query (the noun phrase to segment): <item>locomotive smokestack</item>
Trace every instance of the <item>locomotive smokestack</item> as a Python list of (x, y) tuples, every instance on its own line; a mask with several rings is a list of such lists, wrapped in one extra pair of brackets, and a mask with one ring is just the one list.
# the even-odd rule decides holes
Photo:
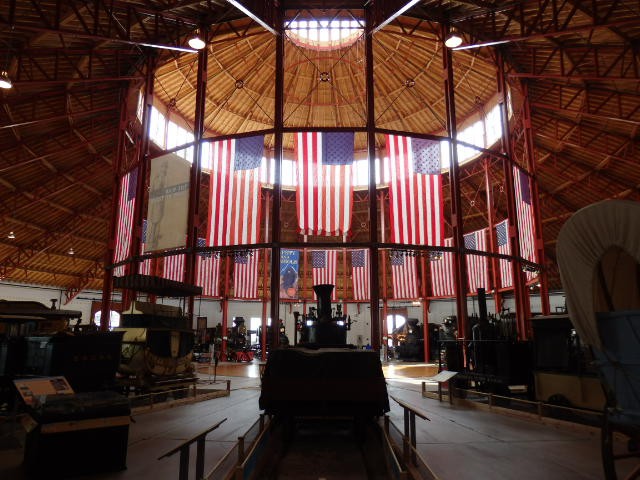
[(477, 291), (479, 311), (479, 320), (483, 323), (488, 320), (487, 309), (485, 290), (484, 288), (478, 288)]
[(331, 295), (335, 285), (329, 284), (314, 285), (313, 288), (317, 296), (318, 320), (320, 322), (329, 322), (331, 319)]

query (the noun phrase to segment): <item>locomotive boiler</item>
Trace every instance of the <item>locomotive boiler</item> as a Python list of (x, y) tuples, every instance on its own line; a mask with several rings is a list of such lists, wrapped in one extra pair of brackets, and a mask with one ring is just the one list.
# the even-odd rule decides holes
[(364, 418), (380, 416), (390, 410), (385, 381), (378, 352), (358, 349), (346, 343), (346, 332), (349, 325), (343, 315), (332, 315), (330, 298), (334, 285), (318, 285), (313, 287), (318, 299), (318, 307), (315, 314), (306, 317), (301, 334), (302, 338), (297, 347), (276, 349), (270, 353), (262, 378), (262, 388), (259, 404), (266, 414), (287, 417), (304, 416), (349, 416)]

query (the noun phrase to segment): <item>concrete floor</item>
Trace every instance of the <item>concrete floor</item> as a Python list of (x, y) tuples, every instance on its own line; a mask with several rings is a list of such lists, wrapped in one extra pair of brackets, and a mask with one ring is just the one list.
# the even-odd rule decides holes
[[(390, 394), (418, 407), (429, 415), (430, 422), (418, 420), (417, 429), (418, 449), (436, 475), (442, 479), (515, 479), (519, 480), (536, 479), (603, 479), (600, 456), (599, 431), (584, 427), (571, 428), (560, 425), (548, 425), (509, 416), (451, 405), (422, 397), (420, 370), (431, 373), (430, 368), (419, 365), (397, 364), (385, 369)], [(125, 480), (134, 479), (172, 480), (178, 477), (178, 456), (157, 460), (164, 453), (224, 418), (228, 420), (206, 438), (205, 471), (209, 471), (258, 417), (259, 371), (258, 362), (248, 365), (220, 364), (217, 381), (231, 380), (231, 395), (190, 405), (135, 415), (129, 430), (127, 469), (119, 472), (100, 474), (80, 478)], [(22, 452), (20, 448), (3, 448), (0, 442), (0, 478), (17, 480), (24, 477), (20, 464)], [(394, 402), (389, 416), (397, 425), (402, 426), (402, 409)], [(200, 369), (201, 385), (204, 389), (212, 379), (205, 367)], [(195, 453), (192, 448), (191, 469), (193, 479)], [(69, 447), (69, 461), (73, 461), (73, 446)], [(316, 478), (324, 477), (319, 471)]]

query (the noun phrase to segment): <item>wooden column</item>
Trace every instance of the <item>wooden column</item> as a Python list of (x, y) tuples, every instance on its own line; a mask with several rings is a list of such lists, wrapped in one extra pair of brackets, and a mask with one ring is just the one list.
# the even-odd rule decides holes
[[(443, 65), (447, 131), (450, 138), (450, 167), (449, 172), (450, 184), (451, 220), (453, 235), (453, 246), (457, 248), (457, 253), (453, 256), (454, 262), (454, 278), (456, 290), (456, 304), (458, 328), (458, 334), (459, 338), (465, 338), (467, 329), (466, 275), (466, 266), (464, 250), (464, 242), (463, 221), (460, 188), (460, 180), (456, 139), (457, 135), (453, 70), (452, 54), (450, 49), (443, 45)], [(448, 37), (448, 29), (447, 25), (442, 25), (441, 34), (443, 40)]]

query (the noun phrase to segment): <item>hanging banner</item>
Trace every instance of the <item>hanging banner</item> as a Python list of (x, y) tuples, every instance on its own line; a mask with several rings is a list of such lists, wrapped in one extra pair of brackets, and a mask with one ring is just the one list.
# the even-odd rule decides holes
[(297, 250), (286, 250), (281, 250), (280, 271), (280, 299), (298, 299), (299, 264), (299, 260), (300, 252)]
[(175, 154), (171, 153), (151, 160), (151, 168), (147, 225), (147, 233), (145, 251), (152, 251), (184, 247), (186, 242), (187, 219), (189, 196), (189, 187), (191, 163)]

